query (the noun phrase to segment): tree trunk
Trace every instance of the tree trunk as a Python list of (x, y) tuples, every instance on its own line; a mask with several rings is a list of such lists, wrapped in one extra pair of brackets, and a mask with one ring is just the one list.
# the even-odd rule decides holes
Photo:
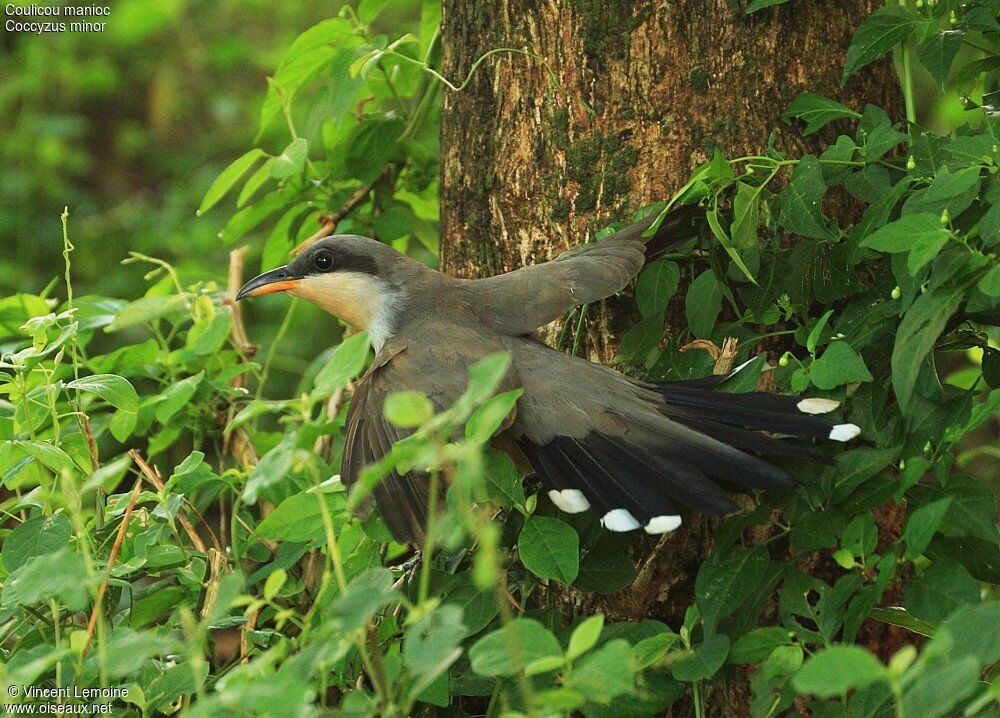
[[(670, 196), (717, 147), (728, 157), (760, 153), (777, 127), (775, 144), (791, 156), (818, 152), (831, 138), (831, 129), (806, 138), (780, 120), (792, 99), (807, 90), (835, 98), (858, 110), (869, 102), (885, 108), (897, 119), (903, 115), (898, 81), (887, 60), (875, 65), (839, 87), (846, 49), (855, 28), (883, 0), (846, 0), (836, 3), (801, 0), (745, 15), (746, 0), (443, 0), (443, 74), (454, 81), (464, 80), (476, 60), (490, 50), (506, 47), (535, 53), (541, 60), (509, 52), (486, 59), (464, 91), (445, 94), (442, 120), (441, 269), (464, 277), (489, 276), (552, 257), (585, 240), (611, 220), (626, 220), (635, 209)], [(677, 612), (690, 603), (694, 575), (712, 540), (711, 522), (692, 521), (663, 544), (644, 591), (656, 601), (652, 613), (678, 628)], [(630, 309), (612, 301), (589, 313), (584, 345), (591, 358), (607, 363), (616, 352), (616, 336), (628, 323)], [(623, 616), (651, 608), (632, 593), (602, 607)], [(714, 710), (735, 710), (746, 698), (735, 694), (717, 697)]]
[[(804, 0), (745, 15), (746, 0), (541, 0), (444, 0), (444, 75), (463, 79), (483, 53), (502, 47), (531, 51), (545, 62), (510, 53), (497, 55), (482, 64), (466, 91), (445, 95), (442, 123), (442, 268), (459, 276), (488, 276), (544, 259), (585, 240), (609, 220), (627, 219), (631, 210), (669, 197), (716, 148), (731, 156), (761, 152), (776, 127), (778, 146), (794, 155), (816, 151), (828, 134), (803, 139), (799, 129), (782, 126), (781, 117), (791, 100), (805, 90), (821, 93), (861, 109), (867, 101), (892, 110), (903, 106), (896, 78), (886, 62), (853, 78), (845, 89), (839, 87), (845, 52), (854, 28), (882, 0), (849, 0), (835, 4)], [(614, 353), (614, 311), (592, 311), (586, 338), (591, 357), (608, 362)]]

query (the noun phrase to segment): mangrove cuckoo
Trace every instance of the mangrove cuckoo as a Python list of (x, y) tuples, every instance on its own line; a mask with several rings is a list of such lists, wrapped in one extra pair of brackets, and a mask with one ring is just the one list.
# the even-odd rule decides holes
[[(356, 388), (348, 412), (342, 478), (347, 485), (357, 480), (364, 466), (379, 461), (407, 432), (384, 419), (383, 402), (389, 394), (404, 390), (421, 390), (440, 411), (451, 405), (466, 388), (468, 368), (482, 358), (501, 350), (513, 358), (500, 390), (524, 389), (499, 431), (497, 444), (534, 471), (556, 507), (571, 514), (594, 509), (605, 529), (620, 532), (642, 529), (651, 535), (676, 530), (685, 511), (724, 515), (739, 508), (724, 489), (792, 488), (797, 482), (790, 475), (759, 457), (796, 455), (825, 460), (806, 447), (782, 441), (771, 434), (849, 441), (860, 433), (858, 426), (824, 416), (838, 407), (836, 400), (758, 393), (713, 392), (728, 376), (654, 384), (637, 381), (607, 367), (551, 349), (533, 336), (535, 330), (563, 316), (572, 307), (600, 300), (621, 291), (649, 261), (658, 257), (692, 226), (690, 207), (670, 213), (653, 233), (651, 217), (598, 241), (570, 249), (553, 260), (489, 278), (472, 280), (450, 278), (376, 240), (354, 235), (330, 236), (308, 245), (287, 265), (264, 273), (244, 284), (237, 299), (283, 291), (313, 303), (359, 330), (368, 330), (377, 357)], [(429, 499), (425, 475), (391, 473), (373, 490), (377, 507), (397, 540), (420, 543)]]

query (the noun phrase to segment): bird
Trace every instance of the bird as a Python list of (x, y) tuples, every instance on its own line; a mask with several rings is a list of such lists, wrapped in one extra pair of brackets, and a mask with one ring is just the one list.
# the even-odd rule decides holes
[[(452, 278), (374, 239), (355, 235), (333, 235), (312, 242), (288, 263), (249, 280), (237, 294), (237, 300), (283, 292), (308, 301), (369, 335), (376, 357), (356, 386), (346, 417), (346, 442), (341, 464), (341, 480), (350, 487), (367, 465), (378, 463), (410, 431), (390, 423), (383, 414), (384, 399), (398, 391), (421, 391), (439, 412), (448, 408), (465, 391), (468, 368), (495, 352), (508, 352), (511, 364), (498, 390), (523, 390), (494, 437), (496, 445), (533, 472), (556, 508), (570, 514), (594, 510), (604, 528), (615, 533), (641, 530), (654, 536), (677, 530), (686, 514), (726, 515), (740, 509), (727, 490), (790, 489), (800, 484), (794, 476), (770, 462), (769, 457), (801, 456), (832, 463), (808, 445), (779, 436), (850, 441), (860, 434), (859, 426), (833, 418), (838, 401), (759, 392), (736, 393), (715, 391), (734, 374), (656, 383), (641, 381), (581, 357), (568, 355), (542, 343), (537, 331), (575, 307), (610, 297), (626, 288), (642, 268), (697, 231), (695, 207), (681, 206), (650, 216), (596, 241), (573, 247), (551, 260), (487, 278)], [(427, 475), (414, 469), (406, 473), (390, 472), (372, 491), (377, 508), (396, 541), (418, 545), (424, 540), (429, 501)]]

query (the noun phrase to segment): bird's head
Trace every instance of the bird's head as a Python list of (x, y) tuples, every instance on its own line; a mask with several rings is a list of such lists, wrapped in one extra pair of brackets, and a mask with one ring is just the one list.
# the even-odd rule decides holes
[(237, 294), (236, 300), (282, 292), (307, 300), (360, 330), (369, 329), (377, 346), (392, 329), (398, 303), (403, 291), (399, 266), (406, 263), (405, 257), (390, 247), (373, 239), (352, 235), (338, 235), (316, 241), (306, 248), (288, 264), (266, 272), (248, 281)]

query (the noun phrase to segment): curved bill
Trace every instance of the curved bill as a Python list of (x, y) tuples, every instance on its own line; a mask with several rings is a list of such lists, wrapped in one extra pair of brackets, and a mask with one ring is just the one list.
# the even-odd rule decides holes
[(286, 265), (264, 273), (250, 280), (241, 288), (236, 297), (237, 301), (249, 297), (255, 297), (287, 290), (294, 288), (302, 277), (290, 275)]

